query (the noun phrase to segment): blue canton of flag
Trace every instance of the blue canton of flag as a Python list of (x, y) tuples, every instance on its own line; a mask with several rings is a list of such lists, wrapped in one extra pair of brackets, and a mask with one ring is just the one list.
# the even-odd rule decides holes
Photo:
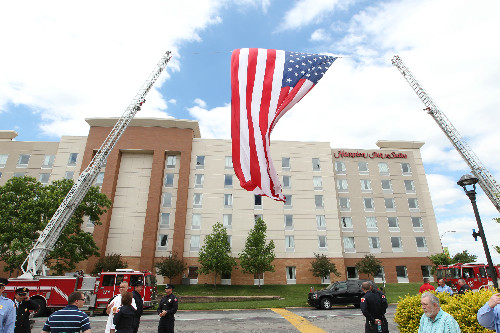
[(282, 86), (287, 86), (292, 87), (296, 86), (299, 80), (303, 78), (311, 81), (315, 85), (322, 77), (336, 58), (324, 55), (300, 53), (298, 52), (291, 52), (285, 51), (285, 66)]

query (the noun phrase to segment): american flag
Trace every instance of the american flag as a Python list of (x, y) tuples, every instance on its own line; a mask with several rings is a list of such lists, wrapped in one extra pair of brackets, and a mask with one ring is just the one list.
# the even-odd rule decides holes
[(294, 105), (312, 89), (325, 73), (336, 58), (331, 56), (274, 50), (268, 49), (247, 48), (234, 50), (231, 59), (231, 88), (232, 126), (232, 155), (234, 171), (240, 181), (240, 185), (245, 189), (259, 195), (265, 195), (279, 201), (286, 201), (281, 189), (281, 185), (270, 155), (270, 135), (278, 120)]

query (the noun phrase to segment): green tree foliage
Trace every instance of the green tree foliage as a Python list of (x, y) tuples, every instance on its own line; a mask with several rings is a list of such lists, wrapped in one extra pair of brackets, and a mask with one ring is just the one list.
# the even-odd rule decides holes
[[(12, 272), (20, 267), (39, 236), (39, 232), (43, 230), (73, 185), (73, 180), (58, 180), (49, 185), (44, 186), (32, 177), (15, 177), (8, 180), (6, 184), (0, 187), (0, 259), (6, 263), (4, 270)], [(111, 201), (104, 194), (100, 193), (98, 187), (91, 187), (64, 229), (54, 249), (46, 258), (45, 264), (59, 274), (75, 269), (77, 263), (87, 259), (93, 255), (99, 255), (97, 247), (91, 234), (84, 232), (81, 228), (84, 216), (88, 216), (99, 225), (99, 216), (106, 212), (111, 205)]]
[[(260, 218), (256, 220), (254, 227), (250, 231), (247, 237), (244, 250), (240, 254), (240, 264), (244, 273), (261, 276), (265, 271), (274, 272), (274, 266), (272, 263), (276, 257), (274, 252), (275, 246), (272, 240), (266, 244), (266, 235), (267, 227), (264, 221)], [(259, 280), (259, 289), (260, 287), (260, 278)]]
[(161, 261), (156, 263), (155, 266), (157, 269), (157, 273), (161, 275), (169, 278), (169, 282), (170, 284), (173, 278), (180, 275), (186, 269), (186, 265), (184, 264), (183, 260), (179, 259), (175, 251), (173, 254), (165, 258)]
[(212, 228), (212, 232), (205, 237), (204, 243), (199, 252), (199, 256), (198, 260), (201, 265), (199, 272), (205, 274), (214, 273), (214, 288), (216, 288), (216, 280), (219, 275), (223, 275), (230, 274), (232, 270), (237, 264), (235, 260), (231, 255), (231, 247), (229, 241), (227, 232), (223, 225), (218, 221)]
[(328, 278), (332, 272), (334, 274), (338, 277), (340, 274), (336, 268), (335, 264), (331, 262), (325, 254), (318, 254), (314, 253), (315, 258), (310, 265), (312, 266), (310, 270), (315, 277)]
[(473, 255), (468, 253), (468, 250), (464, 250), (463, 252), (455, 254), (453, 258), (454, 263), (468, 263), (475, 262), (477, 259), (477, 255)]
[(449, 265), (457, 263), (463, 263), (476, 262), (477, 256), (468, 253), (468, 250), (465, 250), (456, 254), (452, 257), (447, 252), (435, 254), (427, 257), (433, 262), (433, 267), (431, 272), (433, 275), (439, 265)]
[(373, 255), (369, 254), (371, 255), (365, 255), (364, 258), (355, 265), (359, 273), (368, 274), (368, 277), (373, 276), (373, 277), (377, 275), (381, 269), (382, 268), (382, 264), (380, 260), (376, 259)]
[(127, 262), (125, 262), (122, 258), (120, 254), (118, 254), (112, 253), (112, 254), (104, 256), (97, 261), (92, 272), (92, 274), (97, 274), (103, 272), (110, 272), (115, 271), (119, 269), (127, 268)]
[[(489, 299), (493, 293), (491, 290), (484, 289), (478, 292), (468, 292), (463, 295), (455, 296), (451, 296), (447, 293), (438, 293), (437, 296), (439, 298), (442, 310), (452, 315), (459, 325), (462, 332), (473, 333), (481, 333), (494, 332), (479, 325), (476, 315), (478, 311)], [(421, 294), (415, 295), (408, 295), (403, 298), (401, 296), (398, 303), (394, 317), (394, 321), (398, 324), (398, 328), (401, 333), (417, 333), (419, 327), (420, 319), (423, 313), (420, 302)]]

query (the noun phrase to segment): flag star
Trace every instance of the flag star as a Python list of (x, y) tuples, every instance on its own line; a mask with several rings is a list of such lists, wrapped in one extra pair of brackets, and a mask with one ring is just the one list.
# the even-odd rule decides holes
[[(314, 61), (317, 61), (317, 58), (313, 58)], [(320, 58), (321, 60), (321, 57)]]
[(292, 81), (289, 77), (287, 80), (287, 82), (291, 82)]
[(303, 70), (302, 69), (301, 74), (305, 74), (305, 71)]
[(291, 59), (291, 60), (288, 61), (292, 63), (295, 61)]
[(309, 72), (308, 74), (306, 74), (307, 77), (311, 77), (310, 76)]
[(301, 67), (299, 65), (295, 65), (296, 69), (297, 68)]
[(297, 75), (298, 77), (298, 73), (294, 73), (296, 77)]
[(288, 71), (292, 71), (292, 67), (291, 69), (289, 66)]
[(305, 66), (306, 65), (303, 61), (302, 64), (302, 66)]

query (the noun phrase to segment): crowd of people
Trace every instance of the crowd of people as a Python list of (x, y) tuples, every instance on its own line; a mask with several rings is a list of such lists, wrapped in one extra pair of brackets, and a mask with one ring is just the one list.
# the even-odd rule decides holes
[[(133, 292), (128, 292), (128, 282), (122, 282), (119, 287), (121, 292), (109, 300), (106, 310), (108, 316), (105, 333), (137, 333), (140, 325), (140, 319), (143, 313), (143, 300), (141, 296), (144, 284), (141, 280), (133, 284)], [(13, 301), (2, 295), (9, 280), (0, 277), (0, 333), (31, 333), (30, 312), (38, 310), (38, 304), (29, 298), (29, 289), (24, 287), (16, 289)], [(68, 306), (50, 315), (44, 325), (41, 333), (91, 333), (90, 319), (86, 313), (80, 310), (85, 304), (85, 294), (79, 291), (75, 291), (68, 296)], [(165, 289), (166, 295), (160, 301), (157, 311), (159, 318), (158, 333), (174, 333), (174, 316), (178, 308), (178, 301), (173, 292), (173, 285), (167, 284)]]

